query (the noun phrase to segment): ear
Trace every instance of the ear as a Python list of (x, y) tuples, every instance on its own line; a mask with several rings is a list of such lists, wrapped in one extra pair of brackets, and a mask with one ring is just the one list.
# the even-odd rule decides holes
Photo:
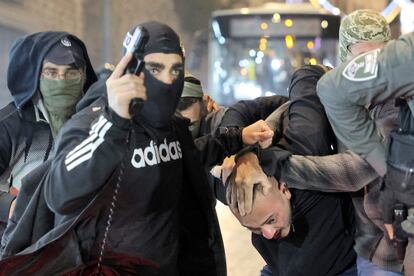
[(286, 183), (284, 182), (280, 182), (280, 187), (279, 189), (282, 195), (283, 196), (287, 198), (289, 201), (291, 198), (291, 194), (289, 189), (288, 188)]

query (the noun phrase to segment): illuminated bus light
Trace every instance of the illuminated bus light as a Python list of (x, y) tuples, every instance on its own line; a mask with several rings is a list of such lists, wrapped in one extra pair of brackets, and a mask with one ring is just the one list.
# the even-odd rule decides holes
[(267, 30), (268, 28), (268, 24), (266, 22), (262, 22), (260, 26), (261, 29), (263, 30)]
[(277, 22), (278, 24), (281, 20), (281, 17), (279, 13), (274, 13), (272, 18), (272, 22), (276, 24)]
[(293, 36), (289, 35), (286, 35), (285, 38), (286, 47), (289, 49), (292, 49), (294, 46), (294, 40)]
[(318, 64), (317, 63), (317, 59), (312, 57), (312, 58), (309, 59), (309, 64), (314, 65)]
[(276, 59), (273, 59), (271, 62), (271, 66), (274, 71), (275, 71), (279, 70), (282, 64), (280, 60)]
[(401, 33), (404, 34), (414, 31), (414, 16), (413, 18), (414, 10), (414, 4), (411, 2), (410, 2), (405, 5), (402, 6), (400, 16)]
[(340, 9), (331, 4), (329, 1), (325, 0), (319, 0), (319, 4), (324, 8), (329, 11), (333, 14), (336, 15), (340, 15), (341, 12)]
[(309, 49), (313, 49), (314, 47), (314, 42), (312, 41), (308, 41), (307, 44), (307, 48)]
[(249, 13), (249, 9), (247, 8), (241, 8), (240, 11), (241, 14), (248, 14)]
[(260, 44), (259, 47), (260, 52), (261, 51), (265, 51), (267, 49), (267, 45), (265, 44)]
[(239, 66), (242, 67), (247, 67), (249, 65), (249, 61), (246, 59), (241, 60), (239, 62)]
[(240, 69), (240, 73), (242, 76), (246, 76), (248, 73), (248, 72), (247, 68), (242, 68)]
[(263, 39), (262, 37), (259, 41), (260, 44), (266, 44), (267, 43), (267, 39), (263, 37)]
[(324, 29), (326, 29), (328, 26), (329, 25), (327, 20), (323, 20), (322, 22), (321, 20), (321, 27)]
[(215, 36), (218, 40), (221, 36), (222, 38), (222, 36), (219, 24), (218, 23), (215, 19), (213, 22), (212, 20), (212, 28)]
[(256, 51), (253, 49), (252, 48), (249, 52), (249, 56), (251, 57), (255, 57), (256, 55)]
[(293, 20), (291, 19), (286, 19), (284, 22), (284, 23), (286, 27), (292, 27), (293, 25)]

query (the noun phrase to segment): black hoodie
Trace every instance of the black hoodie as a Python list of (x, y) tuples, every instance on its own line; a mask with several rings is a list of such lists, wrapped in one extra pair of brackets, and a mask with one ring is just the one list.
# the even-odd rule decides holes
[(4, 191), (0, 193), (0, 234), (2, 234), (2, 224), (7, 222), (10, 204), (14, 197), (8, 193), (9, 187), (17, 185), (19, 187), (21, 178), (34, 168), (48, 159), (53, 141), (49, 125), (39, 110), (33, 103), (32, 99), (38, 92), (39, 81), (44, 58), (50, 49), (64, 37), (68, 37), (79, 45), (83, 51), (85, 62), (86, 81), (84, 87), (85, 92), (97, 79), (88, 56), (84, 43), (76, 37), (66, 32), (42, 32), (26, 36), (19, 39), (13, 44), (9, 54), (9, 65), (7, 75), (8, 87), (13, 98), (13, 102), (0, 110), (0, 190)]
[(64, 37), (68, 37), (76, 42), (80, 46), (84, 53), (86, 69), (86, 80), (84, 88), (85, 92), (97, 79), (89, 58), (86, 48), (83, 42), (77, 37), (65, 32), (42, 32), (19, 38), (13, 45), (9, 54), (9, 65), (7, 75), (7, 84), (14, 101), (15, 106), (19, 109), (22, 109), (25, 104), (29, 102), (38, 90), (39, 82), (43, 61), (46, 55), (52, 47)]

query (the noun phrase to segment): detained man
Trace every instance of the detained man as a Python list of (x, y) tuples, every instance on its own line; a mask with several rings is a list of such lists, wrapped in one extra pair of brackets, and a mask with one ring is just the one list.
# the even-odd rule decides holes
[[(239, 219), (241, 223), (256, 233), (252, 235), (252, 243), (267, 263), (261, 275), (337, 275), (343, 273), (355, 273), (355, 253), (353, 247), (354, 216), (350, 199), (347, 194), (335, 193), (330, 194), (321, 192), (295, 189), (288, 186), (290, 184), (280, 180), (277, 164), (273, 164), (276, 155), (289, 156), (291, 151), (297, 154), (330, 155), (335, 153), (336, 141), (316, 93), (316, 82), (324, 75), (328, 68), (318, 65), (307, 65), (294, 72), (289, 89), (290, 104), (282, 110), (276, 110), (280, 117), (274, 121), (275, 133), (272, 145), (269, 149), (246, 148), (236, 156), (236, 164), (227, 187), (227, 201), (232, 211)], [(245, 193), (240, 183), (250, 183), (253, 193), (249, 194)], [(246, 213), (247, 208), (246, 201), (251, 201), (250, 208), (253, 214)]]

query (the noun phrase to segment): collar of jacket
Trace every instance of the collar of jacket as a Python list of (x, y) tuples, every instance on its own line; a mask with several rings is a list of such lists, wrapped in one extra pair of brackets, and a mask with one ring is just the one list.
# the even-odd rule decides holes
[(34, 103), (33, 103), (29, 105), (26, 105), (23, 109), (18, 109), (19, 115), (20, 118), (26, 121), (32, 122), (34, 123), (38, 123), (42, 122), (48, 124), (47, 114), (44, 108), (43, 109), (38, 105)]

